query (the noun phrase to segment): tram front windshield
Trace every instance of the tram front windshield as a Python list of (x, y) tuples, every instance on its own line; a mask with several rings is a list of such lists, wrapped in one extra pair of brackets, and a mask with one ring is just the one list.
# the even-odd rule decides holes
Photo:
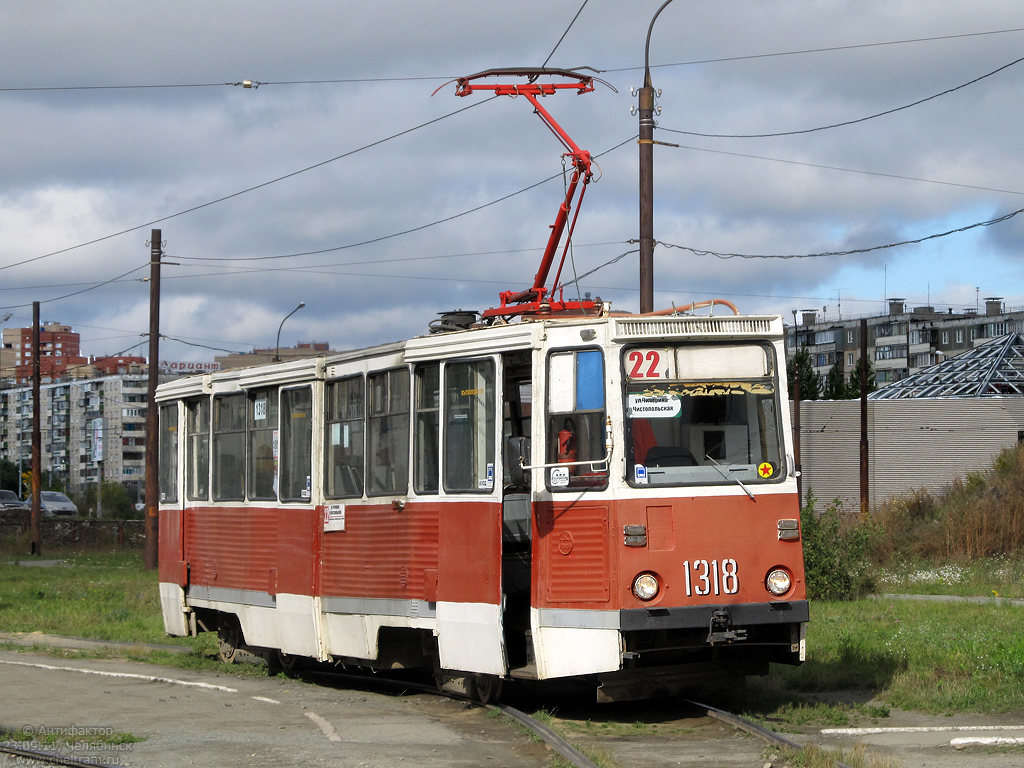
[[(681, 485), (752, 484), (776, 482), (784, 478), (783, 452), (770, 348), (747, 345), (730, 348), (683, 347), (654, 350), (634, 350), (625, 357), (627, 380), (627, 423), (631, 470), (628, 478), (634, 485)], [(640, 367), (631, 363), (640, 353), (645, 363)], [(661, 367), (649, 363), (654, 357)]]

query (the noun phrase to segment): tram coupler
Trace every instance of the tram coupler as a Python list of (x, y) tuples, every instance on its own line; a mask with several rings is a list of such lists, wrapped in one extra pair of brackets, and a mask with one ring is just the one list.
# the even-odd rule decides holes
[(748, 631), (744, 629), (731, 629), (731, 616), (726, 610), (718, 609), (712, 615), (709, 628), (709, 634), (706, 641), (709, 645), (726, 644), (747, 640)]

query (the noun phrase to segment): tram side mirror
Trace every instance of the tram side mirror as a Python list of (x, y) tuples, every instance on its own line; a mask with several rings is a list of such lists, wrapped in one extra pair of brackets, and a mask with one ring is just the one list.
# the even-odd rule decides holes
[(508, 480), (512, 486), (530, 486), (528, 470), (524, 469), (524, 465), (529, 465), (531, 454), (529, 437), (516, 436), (507, 438), (505, 454), (507, 463)]

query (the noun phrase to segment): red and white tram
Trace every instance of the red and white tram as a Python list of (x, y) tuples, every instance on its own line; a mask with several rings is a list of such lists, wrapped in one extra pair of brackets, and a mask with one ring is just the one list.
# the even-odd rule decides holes
[(225, 644), (385, 668), (435, 665), (450, 686), (513, 677), (599, 676), (606, 699), (668, 691), (697, 672), (762, 674), (770, 662), (802, 662), (808, 617), (783, 362), (781, 318), (769, 316), (613, 316), (604, 308), (597, 317), (551, 318), (432, 334), (400, 343), (338, 355), (189, 377), (159, 387), (161, 424), (160, 590), (166, 631), (175, 636), (216, 629)]
[[(496, 309), (445, 316), (425, 337), (319, 358), (188, 377), (160, 386), (160, 592), (166, 632), (176, 636), (216, 630), (226, 657), (242, 645), (284, 660), (295, 656), (382, 668), (432, 667), (443, 686), (489, 699), (506, 678), (593, 678), (603, 701), (671, 693), (698, 676), (764, 674), (769, 662), (802, 663), (808, 614), (785, 374), (782, 319), (777, 316), (614, 315), (601, 301), (563, 302), (544, 286), (575, 200), (591, 179), (591, 156), (574, 144), (536, 100), (561, 88), (593, 90), (592, 77), (558, 70), (497, 70), (458, 80), (459, 96), (484, 88), (476, 79), (523, 74), (529, 83), (493, 86), (497, 94), (524, 95), (567, 148), (574, 170), (532, 289), (503, 293)], [(568, 79), (570, 84), (536, 82), (541, 76)]]

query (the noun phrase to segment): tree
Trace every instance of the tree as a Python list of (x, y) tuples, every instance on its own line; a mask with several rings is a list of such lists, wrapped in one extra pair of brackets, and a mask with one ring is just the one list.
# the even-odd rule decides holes
[(828, 400), (841, 400), (850, 398), (849, 389), (845, 374), (841, 355), (829, 370), (825, 378), (822, 398)]
[(816, 400), (820, 398), (823, 384), (821, 375), (814, 370), (809, 353), (806, 347), (801, 347), (787, 363), (787, 376), (791, 397), (795, 392), (795, 382), (799, 377), (800, 387), (800, 400)]
[(0, 489), (9, 490), (19, 493), (19, 482), (18, 467), (16, 463), (6, 459), (0, 459)]
[[(848, 392), (847, 397), (852, 399), (861, 398), (861, 369), (864, 364), (864, 358), (859, 358), (855, 367), (851, 372), (848, 382)], [(867, 359), (866, 363), (867, 377), (867, 393), (869, 394), (878, 388), (871, 360)]]

